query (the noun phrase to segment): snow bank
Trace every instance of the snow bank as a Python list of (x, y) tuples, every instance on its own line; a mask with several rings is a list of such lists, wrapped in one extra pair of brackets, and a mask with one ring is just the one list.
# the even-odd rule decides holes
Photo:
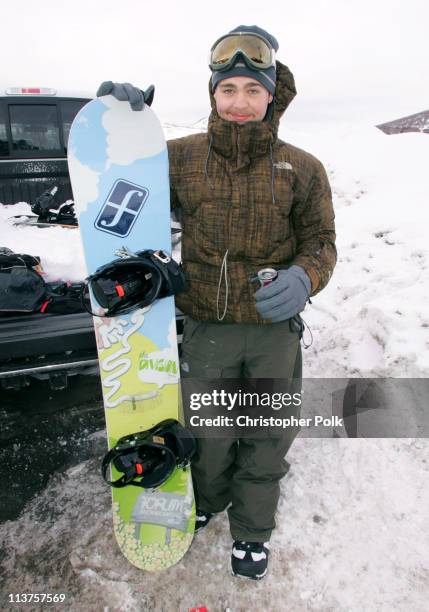
[(12, 205), (0, 205), (0, 223), (1, 233), (0, 246), (7, 247), (18, 253), (27, 253), (40, 256), (45, 275), (46, 281), (67, 280), (75, 282), (83, 279), (86, 275), (86, 270), (79, 230), (59, 227), (39, 228), (21, 225), (13, 227), (11, 218), (16, 215), (31, 215), (31, 209), (27, 203), (19, 203)]
[(400, 377), (425, 377), (429, 375), (429, 316), (426, 302), (429, 277), (429, 252), (426, 229), (429, 221), (429, 186), (426, 179), (429, 136), (421, 134), (386, 135), (369, 125), (358, 123), (354, 125), (325, 124), (284, 126), (281, 131), (282, 138), (315, 154), (326, 166), (332, 187), (336, 216), (338, 263), (328, 287), (313, 299), (313, 305), (307, 307), (304, 317), (312, 329), (314, 340), (312, 347), (304, 355), (305, 377), (385, 376)]

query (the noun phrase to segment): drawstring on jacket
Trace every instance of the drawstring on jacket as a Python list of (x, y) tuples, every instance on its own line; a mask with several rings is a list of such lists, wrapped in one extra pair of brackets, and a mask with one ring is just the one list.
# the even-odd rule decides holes
[[(220, 272), (217, 295), (217, 301), (216, 305), (217, 311), (217, 318), (220, 322), (225, 318), (227, 310), (228, 304), (228, 297), (229, 289), (228, 284), (227, 267), (227, 263), (228, 249), (223, 258)], [(208, 166), (211, 153), (212, 149), (213, 140), (213, 136), (211, 134), (209, 144), (208, 151), (205, 163), (205, 176), (208, 183), (211, 189), (214, 189), (214, 185), (210, 179), (208, 171)], [(219, 303), (220, 297), (220, 293), (223, 276), (225, 276), (225, 292), (226, 290), (224, 310), (221, 316), (220, 315)]]
[(272, 143), (270, 141), (270, 150), (271, 170), (271, 183), (272, 199), (272, 203), (274, 204), (276, 203), (275, 196), (275, 190), (274, 186), (275, 176), (275, 171), (273, 155)]
[[(228, 284), (227, 267), (227, 263), (228, 249), (223, 258), (220, 274), (218, 286), (217, 297), (217, 305), (216, 303), (217, 311), (217, 320), (222, 321), (226, 315), (228, 304), (228, 297), (229, 289)], [(226, 291), (224, 310), (221, 317), (219, 311), (219, 306), (220, 292), (223, 275), (225, 275), (225, 293)]]
[(214, 189), (214, 185), (211, 181), (208, 172), (208, 167), (209, 159), (211, 154), (212, 148), (213, 139), (213, 135), (211, 135), (210, 138), (209, 144), (208, 151), (205, 163), (205, 176), (208, 183), (211, 189)]

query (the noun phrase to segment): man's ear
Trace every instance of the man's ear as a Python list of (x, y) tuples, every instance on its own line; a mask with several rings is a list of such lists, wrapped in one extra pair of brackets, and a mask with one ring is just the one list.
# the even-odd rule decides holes
[(273, 96), (270, 92), (269, 95), (269, 103), (268, 101), (269, 105), (273, 100)]

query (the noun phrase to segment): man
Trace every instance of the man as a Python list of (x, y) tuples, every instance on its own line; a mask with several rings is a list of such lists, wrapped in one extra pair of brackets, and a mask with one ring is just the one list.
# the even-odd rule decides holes
[[(182, 257), (189, 290), (177, 296), (176, 303), (186, 316), (182, 347), (181, 368), (183, 377), (206, 378), (272, 378), (302, 380), (300, 314), (308, 299), (326, 286), (336, 262), (334, 219), (330, 187), (323, 165), (311, 155), (278, 139), (277, 134), (280, 118), (296, 93), (293, 76), (287, 67), (275, 59), (278, 43), (274, 36), (256, 26), (239, 26), (215, 42), (210, 53), (210, 96), (212, 108), (207, 132), (168, 141), (172, 208), (180, 210), (183, 228)], [(296, 427), (282, 436), (257, 436), (253, 439), (213, 438), (199, 440), (193, 472), (197, 505), (197, 530), (206, 526), (213, 515), (227, 508), (233, 541), (231, 564), (233, 574), (255, 579), (265, 576), (268, 564), (268, 542), (275, 524), (274, 518), (279, 497), (279, 482), (290, 467), (284, 458), (297, 433)], [(154, 92), (142, 92), (128, 84), (106, 82), (100, 87), (98, 95), (112, 94), (139, 110)], [(279, 273), (273, 282), (256, 290), (250, 279), (263, 268), (274, 268)]]

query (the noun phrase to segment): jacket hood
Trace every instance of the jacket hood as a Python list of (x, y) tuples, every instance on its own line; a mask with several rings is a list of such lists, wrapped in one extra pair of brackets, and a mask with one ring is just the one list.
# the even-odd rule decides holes
[(210, 95), (212, 110), (209, 118), (208, 129), (209, 146), (206, 164), (206, 175), (212, 150), (229, 160), (235, 160), (236, 168), (239, 169), (249, 164), (251, 159), (268, 154), (272, 157), (272, 148), (277, 139), (277, 135), (280, 118), (296, 94), (294, 79), (292, 74), (286, 66), (277, 61), (276, 70), (276, 88), (273, 100), (268, 107), (266, 115), (263, 121), (249, 121), (243, 125), (222, 119), (218, 114), (216, 108), (216, 103), (209, 84)]
[[(266, 120), (265, 118), (264, 123), (269, 123), (272, 132), (277, 133), (279, 122), (285, 111), (297, 93), (294, 78), (292, 73), (287, 66), (276, 60), (276, 87), (273, 102), (269, 105)], [(216, 102), (212, 91), (210, 79), (209, 84), (209, 92), (212, 111), (209, 120), (209, 124), (215, 121), (224, 121), (219, 116), (216, 110)]]

